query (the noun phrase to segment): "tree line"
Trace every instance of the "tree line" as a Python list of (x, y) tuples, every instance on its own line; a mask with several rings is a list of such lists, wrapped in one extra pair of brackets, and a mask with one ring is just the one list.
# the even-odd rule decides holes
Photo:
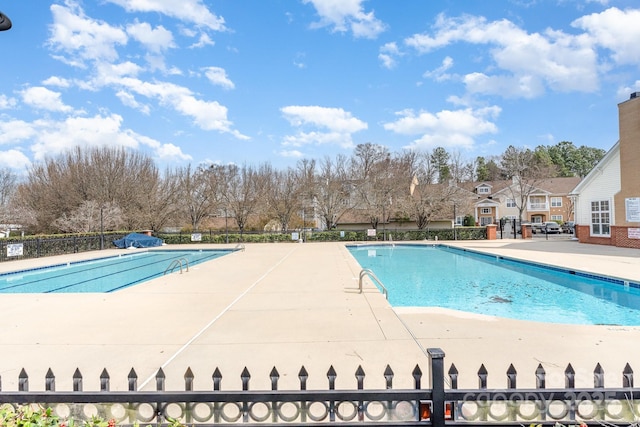
[(435, 218), (450, 218), (452, 208), (464, 213), (470, 203), (468, 195), (453, 183), (510, 179), (516, 176), (525, 184), (539, 179), (560, 176), (584, 176), (605, 154), (604, 150), (575, 146), (570, 142), (564, 141), (552, 146), (540, 146), (533, 150), (509, 146), (502, 155), (468, 161), (459, 154), (439, 147), (429, 152), (402, 151), (392, 152), (385, 146), (369, 143), (357, 145), (350, 156), (342, 154), (317, 160), (304, 158), (294, 167), (278, 170), (266, 162), (258, 165), (213, 164), (189, 165), (160, 172), (152, 158), (140, 152), (110, 147), (76, 148), (32, 166), (23, 180), (7, 169), (0, 170), (0, 224), (19, 224), (29, 233), (68, 233), (147, 229), (158, 231), (170, 226), (195, 231), (212, 227), (217, 217), (233, 221), (229, 225), (242, 233), (250, 229), (285, 231), (310, 225), (331, 229), (346, 215), (356, 213), (374, 228), (388, 220), (414, 221), (421, 230)]

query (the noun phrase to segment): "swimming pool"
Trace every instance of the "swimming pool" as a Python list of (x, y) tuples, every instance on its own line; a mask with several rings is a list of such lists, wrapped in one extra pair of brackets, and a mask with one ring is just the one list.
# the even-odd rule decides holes
[(55, 265), (33, 269), (0, 274), (0, 293), (76, 293), (89, 292), (104, 293), (113, 292), (163, 275), (167, 272), (172, 272), (180, 271), (180, 263), (184, 272), (190, 266), (214, 259), (234, 251), (232, 250), (149, 250), (115, 256)]
[(348, 246), (348, 248), (362, 267), (371, 269), (387, 288), (391, 305), (397, 307), (419, 306), (424, 307), (441, 307), (488, 315), (517, 319), (556, 323), (579, 324), (640, 325), (640, 284), (632, 282), (592, 275), (560, 268), (555, 268), (442, 246), (406, 245), (384, 246)]

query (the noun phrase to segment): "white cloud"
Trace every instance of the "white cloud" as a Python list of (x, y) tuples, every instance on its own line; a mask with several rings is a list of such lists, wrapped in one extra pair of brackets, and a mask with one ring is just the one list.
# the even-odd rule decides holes
[(288, 106), (280, 109), (289, 122), (293, 127), (320, 128), (309, 132), (301, 131), (294, 135), (285, 136), (283, 139), (283, 145), (288, 146), (301, 146), (311, 144), (319, 145), (326, 144), (338, 145), (344, 148), (353, 147), (352, 133), (367, 129), (368, 125), (364, 122), (354, 117), (350, 113), (338, 108), (332, 108), (316, 106)]
[(70, 106), (64, 104), (61, 99), (61, 94), (50, 90), (44, 87), (30, 87), (20, 92), (24, 103), (36, 109), (57, 112), (69, 112), (73, 110)]
[(278, 154), (283, 157), (292, 158), (301, 158), (305, 155), (303, 153), (297, 150), (283, 150), (278, 153)]
[(185, 161), (193, 160), (192, 156), (184, 154), (178, 146), (169, 143), (160, 145), (156, 150), (156, 157), (160, 159), (167, 159), (172, 160), (177, 159)]
[(149, 23), (143, 22), (145, 23), (136, 22), (136, 23), (128, 25), (126, 29), (128, 34), (143, 45), (153, 53), (159, 53), (175, 46), (172, 33), (164, 28), (163, 26), (159, 26), (154, 29)]
[[(148, 148), (156, 158), (180, 160), (191, 160), (190, 156), (183, 154), (179, 148), (172, 144), (163, 144), (153, 139), (122, 127), (123, 118), (115, 113), (107, 116), (97, 115), (93, 117), (71, 117), (58, 121), (47, 119), (41, 119), (30, 122), (15, 120), (0, 122), (0, 144), (16, 144), (28, 141), (35, 160), (40, 161), (49, 156), (60, 154), (75, 146), (118, 146), (139, 149)], [(30, 162), (25, 155), (16, 150), (10, 150), (15, 156), (15, 168), (27, 166)]]
[(25, 154), (20, 151), (15, 149), (4, 151), (0, 151), (0, 167), (3, 168), (14, 169), (18, 171), (24, 171), (31, 166), (31, 162)]
[(215, 42), (211, 39), (209, 35), (205, 33), (201, 33), (199, 38), (197, 42), (188, 47), (191, 48), (199, 48), (207, 46), (211, 46), (215, 45)]
[(31, 138), (36, 134), (36, 131), (30, 123), (20, 120), (9, 120), (7, 121), (0, 121), (0, 144), (15, 144)]
[(233, 82), (229, 79), (224, 69), (219, 67), (212, 67), (214, 66), (204, 68), (205, 75), (212, 84), (216, 85), (221, 86), (226, 89), (233, 89), (235, 86)]
[[(454, 43), (461, 42), (479, 45), (485, 45), (490, 49), (486, 52), (494, 63), (489, 69), (496, 69), (492, 74), (472, 72), (463, 79), (468, 84), (467, 89), (471, 92), (480, 92), (508, 96), (538, 96), (547, 88), (560, 92), (577, 91), (591, 92), (597, 90), (599, 85), (597, 55), (591, 40), (584, 35), (572, 35), (559, 31), (547, 30), (542, 33), (528, 33), (508, 20), (488, 21), (483, 17), (465, 15), (458, 18), (449, 18), (441, 14), (436, 21), (433, 34), (417, 34), (406, 39), (404, 43), (422, 53), (427, 53)], [(475, 85), (480, 80), (490, 83), (489, 86)]]
[(442, 81), (449, 80), (452, 76), (446, 72), (454, 65), (454, 61), (449, 55), (443, 59), (441, 66), (433, 70), (425, 72), (422, 77), (431, 78), (437, 81)]
[(500, 113), (500, 107), (493, 106), (477, 109), (444, 110), (434, 114), (422, 110), (417, 114), (412, 110), (406, 110), (396, 113), (400, 118), (396, 121), (384, 124), (385, 129), (399, 134), (419, 137), (406, 148), (417, 149), (429, 149), (439, 146), (447, 148), (471, 148), (474, 144), (474, 138), (480, 135), (497, 133), (497, 126), (492, 122)]
[(15, 98), (8, 97), (4, 94), (0, 94), (0, 110), (3, 109), (8, 109), (13, 108), (16, 106), (16, 102)]
[(636, 92), (640, 92), (640, 80), (636, 80), (636, 81), (631, 84), (631, 85), (618, 88), (617, 93), (618, 99), (622, 100), (626, 100), (629, 99), (630, 94)]
[(137, 110), (141, 112), (146, 115), (150, 115), (150, 105), (139, 103), (132, 94), (123, 90), (121, 90), (116, 92), (116, 95), (124, 105), (128, 106)]
[(572, 26), (585, 30), (591, 37), (596, 44), (611, 51), (613, 60), (619, 64), (640, 64), (640, 25), (640, 9), (632, 9), (623, 11), (615, 7), (606, 10), (600, 13), (596, 13), (579, 18), (572, 23)]
[(362, 5), (363, 0), (303, 0), (305, 4), (312, 3), (321, 19), (321, 21), (313, 25), (317, 27), (332, 26), (334, 32), (344, 32), (351, 31), (355, 37), (374, 38), (386, 29), (385, 24), (376, 18), (373, 12), (365, 12)]
[(89, 18), (84, 13), (75, 3), (68, 1), (66, 7), (55, 3), (50, 7), (53, 17), (53, 23), (50, 27), (50, 37), (48, 42), (54, 50), (62, 51), (71, 56), (65, 62), (71, 65), (81, 66), (83, 59), (95, 60), (99, 59), (113, 61), (119, 56), (116, 50), (116, 45), (123, 45), (127, 43), (127, 34), (120, 28), (112, 26), (107, 23)]
[(545, 88), (543, 80), (537, 76), (526, 75), (524, 76), (507, 76), (503, 75), (495, 76), (489, 76), (482, 73), (471, 73), (464, 76), (463, 80), (468, 91), (472, 93), (493, 94), (497, 94), (508, 97), (534, 98), (541, 95), (545, 92)]
[(54, 86), (62, 88), (67, 88), (71, 86), (71, 82), (68, 79), (57, 76), (52, 76), (42, 82), (42, 84), (49, 86)]
[(385, 44), (379, 49), (379, 53), (378, 58), (382, 63), (384, 67), (390, 69), (395, 67), (397, 63), (396, 58), (397, 57), (402, 55), (396, 43), (394, 42), (390, 42)]
[(233, 124), (227, 117), (228, 109), (216, 101), (208, 101), (197, 99), (190, 89), (168, 82), (150, 82), (139, 79), (135, 76), (139, 69), (135, 64), (125, 63), (116, 65), (102, 64), (96, 68), (97, 74), (94, 80), (87, 83), (88, 86), (96, 90), (104, 86), (114, 87), (118, 91), (120, 100), (135, 108), (142, 108), (143, 113), (146, 109), (135, 98), (135, 94), (159, 101), (162, 105), (172, 108), (182, 115), (192, 118), (195, 125), (204, 130), (213, 130), (230, 134), (239, 139), (249, 139), (249, 137), (232, 128)]
[(368, 125), (364, 122), (354, 117), (349, 113), (340, 108), (334, 108), (315, 106), (288, 106), (280, 109), (284, 114), (286, 119), (294, 126), (299, 126), (310, 125), (328, 129), (332, 131), (347, 133), (353, 133), (362, 130), (367, 129)]
[(201, 0), (181, 0), (179, 3), (174, 0), (106, 0), (122, 7), (129, 12), (156, 12), (190, 23), (216, 31), (225, 31), (225, 20), (211, 12)]

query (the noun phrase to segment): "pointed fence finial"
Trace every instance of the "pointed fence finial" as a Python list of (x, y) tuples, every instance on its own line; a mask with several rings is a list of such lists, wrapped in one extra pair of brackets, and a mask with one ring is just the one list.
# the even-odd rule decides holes
[(106, 369), (107, 368), (104, 368), (100, 376), (100, 391), (109, 391), (110, 387), (110, 377)]
[(631, 367), (627, 362), (623, 371), (623, 387), (628, 388), (634, 388), (633, 371)]
[(298, 374), (298, 376), (300, 383), (300, 390), (306, 390), (306, 383), (309, 375), (304, 366), (302, 366)]
[(242, 386), (242, 390), (245, 391), (249, 390), (249, 381), (251, 377), (251, 376), (246, 366), (245, 366), (241, 374)]
[(457, 389), (458, 387), (458, 375), (459, 373), (455, 365), (456, 364), (452, 364), (448, 372), (448, 373), (450, 380), (450, 385), (451, 389)]
[(48, 391), (55, 391), (55, 376), (51, 368), (49, 368), (45, 376), (45, 390)]
[(359, 365), (355, 373), (355, 374), (357, 381), (357, 386), (358, 390), (362, 390), (364, 385), (365, 372), (364, 371), (361, 365)]
[(513, 364), (510, 364), (506, 374), (507, 374), (507, 388), (512, 389), (516, 388), (516, 382), (517, 372)]
[(333, 366), (334, 365), (331, 365), (327, 373), (327, 377), (329, 381), (329, 390), (334, 390), (335, 388), (335, 382), (337, 375), (337, 374)]
[(190, 367), (188, 367), (184, 375), (185, 387), (185, 391), (193, 391), (194, 374), (193, 373)]
[(213, 381), (213, 385), (214, 391), (220, 391), (221, 382), (222, 378), (222, 374), (217, 366), (212, 376)]
[(156, 375), (156, 390), (159, 391), (164, 391), (165, 389), (165, 381), (166, 377), (164, 372), (162, 368), (159, 368)]
[(137, 381), (138, 377), (133, 367), (132, 367), (128, 375), (128, 387), (129, 391), (136, 391), (137, 389)]
[(575, 387), (575, 371), (570, 363), (569, 363), (566, 369), (565, 370), (565, 388), (570, 389), (576, 388)]
[(24, 368), (23, 367), (18, 376), (19, 382), (19, 391), (29, 391), (29, 387), (28, 376)]
[(482, 389), (486, 389), (487, 387), (487, 381), (488, 373), (483, 363), (481, 366), (477, 374), (479, 379), (479, 388)]
[(280, 375), (277, 370), (275, 366), (274, 366), (270, 373), (271, 385), (271, 389), (273, 390), (277, 390), (277, 385)]
[(536, 388), (540, 389), (544, 389), (546, 386), (546, 372), (542, 365), (540, 364), (539, 364), (535, 372), (536, 380)]
[(412, 375), (414, 379), (414, 388), (416, 389), (420, 389), (421, 387), (422, 372), (418, 364), (416, 364), (416, 365), (413, 371), (412, 370)]

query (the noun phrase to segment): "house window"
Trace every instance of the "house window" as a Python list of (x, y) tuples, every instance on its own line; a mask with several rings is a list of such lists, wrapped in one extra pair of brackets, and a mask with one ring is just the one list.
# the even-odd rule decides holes
[(506, 201), (506, 207), (511, 208), (515, 208), (517, 207), (515, 199), (510, 199), (509, 197)]
[(481, 214), (491, 214), (491, 208), (488, 208), (485, 207), (481, 208)]
[(608, 200), (601, 201), (591, 201), (591, 235), (610, 235), (610, 209)]
[(563, 221), (563, 215), (551, 215), (551, 220), (554, 221)]
[(562, 207), (562, 197), (551, 197), (551, 207)]
[(489, 194), (490, 192), (490, 191), (489, 187), (479, 187), (478, 190), (478, 194)]

